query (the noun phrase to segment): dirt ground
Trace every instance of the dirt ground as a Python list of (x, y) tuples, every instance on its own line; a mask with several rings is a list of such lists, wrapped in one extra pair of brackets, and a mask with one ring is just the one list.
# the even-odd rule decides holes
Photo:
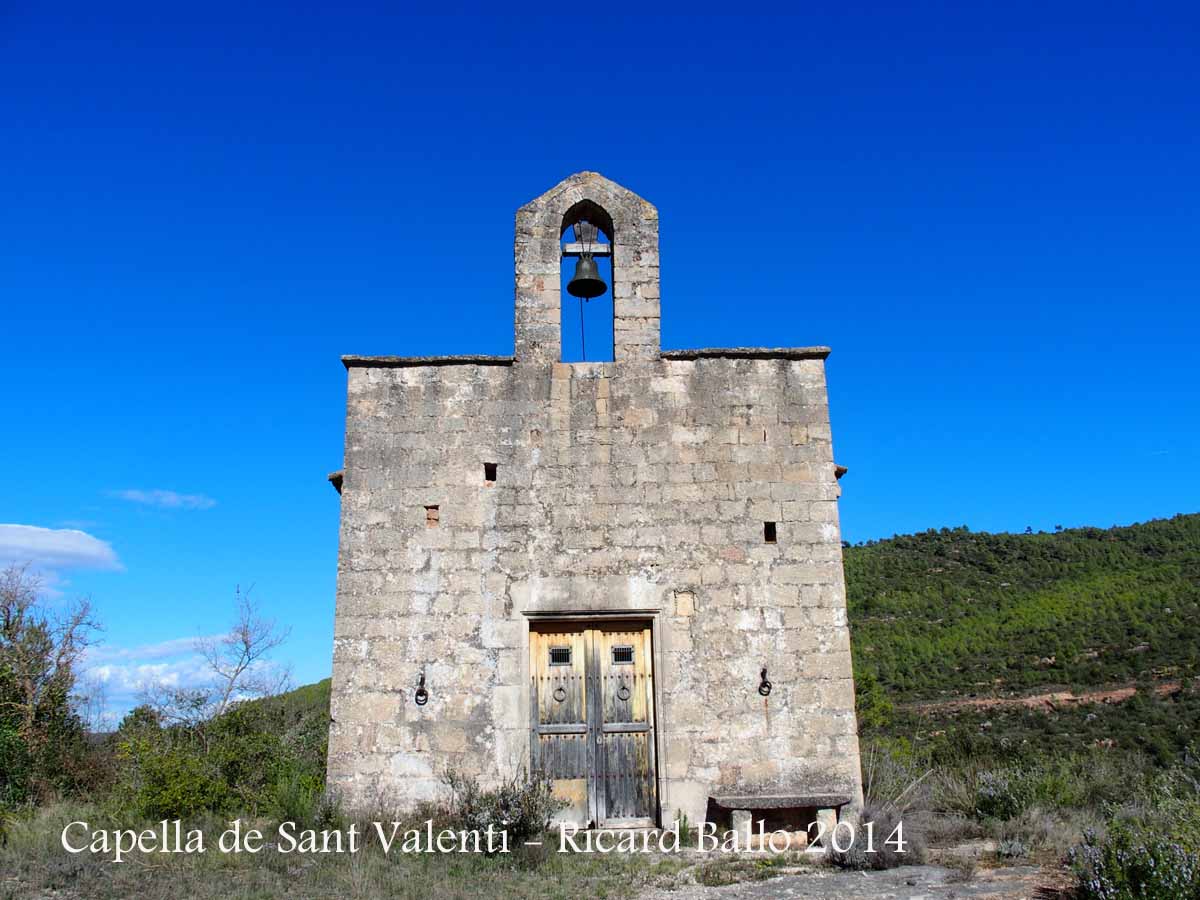
[(1020, 900), (1050, 900), (1061, 896), (1054, 887), (1055, 878), (1036, 866), (1018, 866), (975, 871), (966, 881), (961, 870), (925, 865), (881, 871), (861, 872), (844, 871), (822, 867), (759, 881), (739, 883), (720, 887), (694, 885), (668, 890), (652, 890), (640, 895), (641, 900), (786, 900), (790, 898), (809, 900)]

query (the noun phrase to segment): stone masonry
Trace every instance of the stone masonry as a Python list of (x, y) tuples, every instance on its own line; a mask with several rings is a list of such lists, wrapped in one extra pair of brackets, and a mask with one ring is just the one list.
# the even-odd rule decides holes
[[(353, 802), (411, 803), (444, 796), (441, 773), (451, 767), (493, 783), (526, 767), (530, 760), (529, 631), (540, 615), (625, 612), (652, 626), (658, 819), (666, 824), (680, 811), (701, 822), (713, 797), (841, 793), (859, 806), (861, 787), (835, 478), (824, 369), (828, 348), (660, 351), (658, 217), (653, 205), (594, 172), (576, 174), (517, 211), (515, 357), (346, 357), (348, 393), (335, 630), (329, 781)], [(561, 236), (581, 215), (603, 225), (613, 244), (614, 362), (560, 363)], [(768, 698), (757, 692), (763, 667), (774, 687)], [(414, 702), (421, 674), (429, 701)]]

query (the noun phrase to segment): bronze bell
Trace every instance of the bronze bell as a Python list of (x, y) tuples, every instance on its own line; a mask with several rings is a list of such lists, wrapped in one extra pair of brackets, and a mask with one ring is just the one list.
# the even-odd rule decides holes
[(605, 293), (607, 289), (606, 283), (601, 279), (596, 262), (590, 255), (583, 255), (577, 260), (575, 273), (567, 287), (568, 292), (574, 296), (585, 299), (591, 299)]

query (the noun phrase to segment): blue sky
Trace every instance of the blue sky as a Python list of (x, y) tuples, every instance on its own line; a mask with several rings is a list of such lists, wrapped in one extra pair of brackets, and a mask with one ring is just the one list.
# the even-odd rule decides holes
[(240, 584), (293, 631), (281, 654), (301, 683), (329, 674), (339, 501), (324, 476), (341, 465), (345, 379), (340, 354), (511, 353), (513, 211), (573, 171), (596, 169), (655, 202), (661, 216), (664, 347), (826, 344), (836, 454), (851, 469), (843, 484), (843, 535), (852, 542), (948, 524), (998, 531), (1123, 523), (1200, 509), (1197, 337), (1200, 333), (1200, 12), (1194, 4), (924, 4), (801, 8), (794, 17), (631, 16), (568, 4), (547, 15), (410, 16), (391, 6), (14, 4), (0, 6), (0, 285), (5, 327), (0, 557), (34, 558), (59, 596), (90, 593), (108, 630), (93, 665), (106, 665), (113, 707), (125, 705), (138, 677), (194, 678), (187, 639), (223, 630)]

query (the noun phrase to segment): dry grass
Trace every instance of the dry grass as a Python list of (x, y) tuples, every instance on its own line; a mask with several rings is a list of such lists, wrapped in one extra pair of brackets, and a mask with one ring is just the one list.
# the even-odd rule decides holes
[(277, 897), (335, 900), (390, 898), (421, 900), (504, 900), (522, 898), (553, 900), (582, 896), (601, 898), (627, 897), (641, 887), (674, 885), (685, 862), (656, 856), (593, 855), (527, 850), (490, 858), (477, 854), (386, 854), (372, 844), (351, 855), (282, 855), (269, 848), (254, 856), (223, 854), (214, 849), (224, 823), (204, 822), (207, 852), (200, 854), (134, 854), (118, 865), (85, 853), (70, 855), (58, 843), (62, 828), (70, 821), (105, 822), (104, 814), (96, 808), (63, 803), (12, 823), (6, 844), (0, 851), (0, 898), (33, 898), (56, 892), (57, 897), (93, 900), (173, 900), (182, 896), (198, 900), (256, 900)]
[(928, 805), (930, 792), (930, 776), (934, 773), (930, 767), (911, 759), (904, 759), (875, 743), (864, 747), (862, 762), (864, 800), (867, 806), (896, 811), (902, 814), (911, 809), (920, 809)]
[(976, 760), (956, 767), (930, 767), (928, 761), (875, 744), (865, 744), (863, 751), (864, 790), (868, 806), (875, 805), (878, 811), (902, 813), (906, 831), (922, 837), (930, 847), (945, 849), (984, 840), (994, 841), (998, 850), (975, 859), (976, 865), (1008, 865), (1023, 861), (1055, 866), (1088, 829), (1101, 829), (1110, 809), (1117, 805), (1127, 807), (1144, 792), (1143, 780), (1150, 767), (1145, 759), (1131, 757), (1129, 770), (1110, 755), (1094, 754), (1065, 758), (1046, 757), (1020, 765), (1013, 763), (989, 767)]

